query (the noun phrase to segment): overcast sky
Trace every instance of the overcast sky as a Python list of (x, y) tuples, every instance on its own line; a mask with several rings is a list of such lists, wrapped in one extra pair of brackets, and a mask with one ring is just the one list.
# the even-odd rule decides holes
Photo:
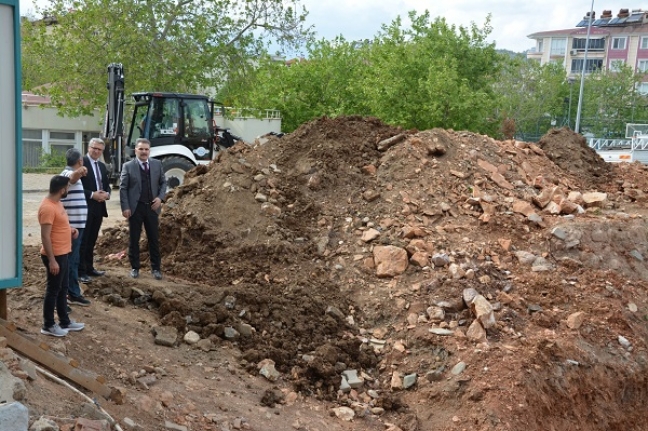
[[(521, 52), (535, 45), (526, 35), (540, 31), (573, 28), (591, 8), (592, 0), (447, 0), (443, 1), (413, 0), (300, 0), (309, 12), (308, 24), (314, 26), (319, 38), (331, 39), (338, 35), (342, 35), (348, 40), (371, 39), (379, 30), (382, 24), (388, 24), (399, 15), (405, 20), (409, 11), (414, 10), (421, 13), (428, 9), (432, 17), (443, 16), (451, 24), (468, 26), (472, 21), (481, 28), (487, 15), (491, 13), (493, 30), (489, 41), (495, 41), (498, 48)], [(621, 8), (633, 9), (637, 8), (648, 9), (648, 0), (643, 1), (595, 0), (593, 7), (598, 17), (604, 9), (610, 9), (615, 16)], [(32, 0), (20, 0), (22, 15), (32, 8)]]
[[(489, 41), (495, 41), (498, 48), (521, 52), (535, 45), (526, 35), (539, 31), (572, 28), (589, 12), (592, 4), (591, 0), (449, 0), (441, 1), (417, 0), (301, 0), (309, 12), (308, 24), (313, 24), (319, 36), (329, 39), (341, 34), (348, 40), (370, 39), (378, 32), (382, 24), (388, 24), (399, 15), (405, 19), (409, 11), (414, 10), (421, 13), (428, 9), (432, 17), (444, 17), (451, 24), (468, 26), (472, 21), (481, 28), (487, 15), (491, 13), (491, 25), (493, 29)], [(648, 10), (648, 0), (643, 5), (641, 0), (611, 1), (595, 0), (594, 7), (597, 18), (604, 9), (610, 9), (615, 16), (621, 8), (635, 9), (640, 8)]]

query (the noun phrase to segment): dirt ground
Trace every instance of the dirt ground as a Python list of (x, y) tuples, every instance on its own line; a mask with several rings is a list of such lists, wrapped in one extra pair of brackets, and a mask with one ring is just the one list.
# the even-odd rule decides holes
[[(195, 168), (167, 198), (161, 220), (164, 281), (155, 281), (146, 270), (138, 280), (128, 278), (127, 229), (118, 223), (105, 229), (97, 247), (98, 265), (109, 272), (85, 287), (92, 306), (74, 309), (73, 317), (88, 324), (86, 330), (56, 341), (38, 334), (45, 274), (35, 246), (24, 247), (24, 287), (9, 292), (10, 316), (24, 334), (46, 343), (119, 389), (125, 401), (101, 400), (102, 406), (123, 428), (202, 430), (250, 429), (303, 430), (642, 430), (645, 411), (648, 321), (648, 242), (645, 218), (648, 174), (642, 164), (608, 165), (587, 147), (583, 138), (566, 129), (551, 130), (537, 145), (448, 130), (404, 131), (371, 118), (343, 117), (318, 119), (281, 138), (271, 137), (253, 146), (238, 145), (221, 154), (212, 165)], [(80, 409), (82, 401), (68, 390), (41, 378), (27, 382), (30, 417), (51, 416), (60, 424), (87, 413)], [(156, 344), (163, 331), (177, 331), (179, 337), (169, 346)], [(351, 389), (340, 386), (350, 369), (358, 372)], [(146, 239), (142, 241), (143, 270), (147, 268)]]

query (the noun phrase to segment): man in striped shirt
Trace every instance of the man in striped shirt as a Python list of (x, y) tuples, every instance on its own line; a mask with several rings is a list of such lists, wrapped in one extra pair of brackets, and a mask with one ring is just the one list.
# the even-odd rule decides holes
[(66, 153), (66, 161), (67, 165), (61, 174), (71, 179), (67, 197), (60, 200), (68, 215), (70, 226), (77, 229), (79, 233), (78, 237), (72, 241), (72, 250), (69, 256), (69, 273), (68, 296), (68, 303), (74, 305), (86, 306), (90, 305), (90, 301), (83, 296), (80, 288), (78, 271), (80, 259), (80, 247), (87, 218), (88, 211), (87, 204), (84, 193), (84, 188), (80, 179), (87, 175), (87, 169), (83, 164), (83, 157), (80, 151), (75, 148), (70, 148)]

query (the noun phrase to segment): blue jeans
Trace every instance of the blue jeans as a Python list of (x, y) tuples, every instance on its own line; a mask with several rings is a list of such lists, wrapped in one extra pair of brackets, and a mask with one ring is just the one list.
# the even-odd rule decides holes
[(78, 229), (78, 237), (72, 240), (72, 250), (69, 256), (69, 282), (67, 292), (71, 297), (80, 297), (82, 294), (79, 283), (79, 276), (80, 250), (84, 229)]
[(41, 254), (41, 258), (47, 271), (47, 285), (44, 299), (43, 314), (44, 328), (48, 328), (56, 324), (54, 315), (55, 309), (61, 325), (68, 325), (70, 321), (67, 311), (67, 293), (69, 276), (68, 271), (69, 267), (68, 262), (68, 254), (65, 255), (55, 256), (56, 261), (60, 269), (58, 274), (54, 275), (49, 271), (49, 260), (47, 256)]

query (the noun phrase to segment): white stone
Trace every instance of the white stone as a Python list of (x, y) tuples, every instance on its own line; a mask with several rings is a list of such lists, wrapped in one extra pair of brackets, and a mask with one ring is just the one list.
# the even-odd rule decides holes
[(187, 344), (192, 345), (200, 341), (200, 335), (193, 331), (188, 331), (185, 335), (183, 339)]

